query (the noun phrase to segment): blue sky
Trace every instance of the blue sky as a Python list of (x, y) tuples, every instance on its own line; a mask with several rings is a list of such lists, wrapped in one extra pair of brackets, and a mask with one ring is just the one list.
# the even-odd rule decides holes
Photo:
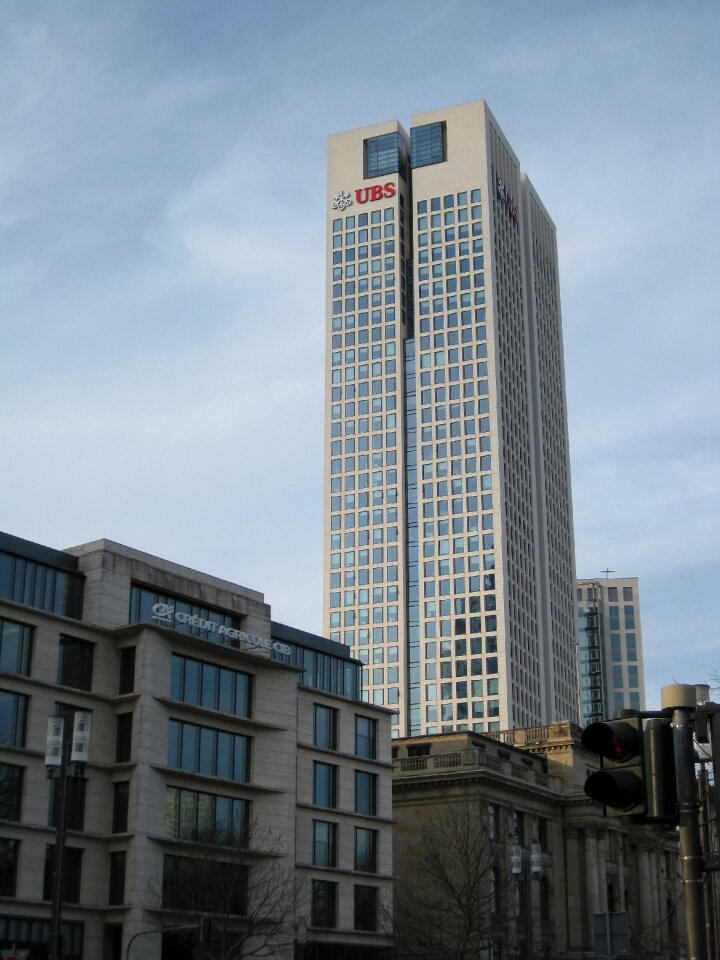
[(327, 133), (475, 99), (486, 99), (557, 224), (560, 253), (578, 575), (595, 577), (605, 567), (640, 579), (648, 700), (654, 706), (663, 683), (703, 681), (720, 668), (717, 621), (720, 527), (718, 203), (720, 10), (713, 3), (621, 2), (298, 2), (42, 2), (5, 0), (0, 38), (0, 451), (0, 529), (60, 548), (104, 536), (264, 591), (277, 619), (318, 632), (321, 628), (325, 151)]

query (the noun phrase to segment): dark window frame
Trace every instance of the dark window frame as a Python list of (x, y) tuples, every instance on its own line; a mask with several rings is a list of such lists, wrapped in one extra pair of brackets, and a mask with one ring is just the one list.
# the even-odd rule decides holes
[(22, 801), (25, 768), (18, 765), (1, 762), (0, 767), (0, 820), (14, 822), (21, 821)]
[(338, 710), (329, 706), (315, 703), (313, 711), (313, 740), (314, 746), (324, 749), (337, 751), (338, 733)]
[(338, 884), (332, 881), (312, 879), (311, 915), (311, 926), (333, 930), (337, 925), (337, 892)]
[(130, 762), (132, 754), (133, 725), (133, 712), (124, 712), (116, 715), (116, 749), (115, 762), (118, 763)]
[(11, 897), (16, 896), (17, 869), (20, 841), (16, 839), (0, 837), (0, 896)]
[(95, 643), (84, 639), (68, 635), (61, 635), (59, 642), (59, 651), (57, 669), (57, 681), (58, 685), (86, 691), (91, 691), (92, 683)]
[(128, 832), (129, 798), (129, 792), (130, 782), (126, 780), (113, 782), (113, 791), (112, 834)]
[[(31, 670), (33, 638), (34, 629), (31, 625), (6, 617), (0, 617), (0, 670), (21, 676), (29, 676)], [(12, 628), (18, 628), (17, 645), (13, 659), (14, 663), (10, 664), (10, 656), (9, 649), (11, 641), (9, 637), (11, 631), (7, 629), (7, 624)]]
[[(378, 733), (378, 720), (358, 714), (355, 714), (355, 756), (365, 759), (377, 759)], [(361, 731), (362, 726), (367, 728)]]
[(126, 851), (114, 851), (110, 853), (109, 884), (108, 905), (121, 905), (125, 903), (126, 869), (127, 856)]
[[(320, 761), (313, 761), (313, 805), (329, 809), (336, 809), (338, 797), (338, 766)], [(327, 780), (319, 778), (327, 771)], [(329, 802), (321, 802), (326, 795)]]
[[(333, 868), (337, 866), (338, 840), (338, 826), (336, 822), (321, 820), (313, 820), (312, 857), (313, 866), (329, 867)], [(327, 828), (327, 840), (318, 838), (318, 828)], [(324, 857), (322, 853), (323, 849), (327, 851)]]
[(378, 779), (377, 774), (359, 770), (355, 770), (355, 812), (362, 815), (371, 816), (376, 816), (378, 806), (377, 802), (378, 784)]

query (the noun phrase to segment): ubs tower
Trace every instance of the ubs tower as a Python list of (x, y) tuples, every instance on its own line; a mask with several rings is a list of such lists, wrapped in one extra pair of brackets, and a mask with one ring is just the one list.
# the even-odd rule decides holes
[(366, 666), (368, 699), (398, 710), (392, 731), (395, 737), (463, 730), (486, 732), (578, 719), (573, 537), (557, 252), (554, 225), (485, 102), (479, 101), (415, 116), (409, 134), (394, 120), (329, 137), (327, 216), (327, 345), (324, 628), (331, 638), (347, 644)]

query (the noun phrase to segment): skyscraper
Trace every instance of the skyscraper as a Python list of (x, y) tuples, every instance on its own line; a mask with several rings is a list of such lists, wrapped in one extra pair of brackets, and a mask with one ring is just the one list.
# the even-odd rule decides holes
[(557, 255), (554, 225), (486, 104), (479, 101), (413, 117), (409, 136), (396, 120), (329, 137), (325, 541), (325, 628), (330, 637), (349, 645), (366, 666), (369, 699), (398, 710), (393, 736), (463, 730), (489, 731), (577, 717), (573, 542)]
[(638, 578), (604, 578), (595, 580), (583, 579), (577, 581), (577, 599), (580, 671), (580, 712), (583, 725), (611, 718), (618, 711), (625, 709), (646, 710)]

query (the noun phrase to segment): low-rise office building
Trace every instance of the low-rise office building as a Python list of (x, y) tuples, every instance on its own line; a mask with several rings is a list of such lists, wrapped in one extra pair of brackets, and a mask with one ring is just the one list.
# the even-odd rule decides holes
[(27, 950), (29, 960), (48, 957), (60, 779), (46, 779), (47, 718), (63, 718), (66, 740), (77, 714), (90, 714), (89, 760), (68, 778), (61, 934), (65, 960), (118, 960), (130, 951), (131, 960), (194, 957), (196, 932), (188, 929), (206, 915), (213, 918), (211, 938), (219, 953), (232, 939), (266, 945), (274, 957), (374, 959), (386, 956), (391, 941), (386, 931), (392, 872), (390, 711), (361, 702), (361, 667), (340, 644), (273, 622), (262, 594), (103, 539), (61, 552), (0, 533), (0, 949)]
[(620, 818), (605, 818), (599, 805), (587, 798), (582, 789), (588, 772), (597, 762), (580, 744), (581, 729), (570, 722), (552, 725), (483, 735), (464, 733), (410, 738), (394, 741), (393, 797), (398, 957), (469, 955), (487, 960), (530, 958), (537, 960), (586, 960), (604, 955), (594, 943), (598, 924), (613, 924), (613, 954), (646, 960), (675, 960), (682, 955), (682, 927), (676, 834), (628, 824)]

